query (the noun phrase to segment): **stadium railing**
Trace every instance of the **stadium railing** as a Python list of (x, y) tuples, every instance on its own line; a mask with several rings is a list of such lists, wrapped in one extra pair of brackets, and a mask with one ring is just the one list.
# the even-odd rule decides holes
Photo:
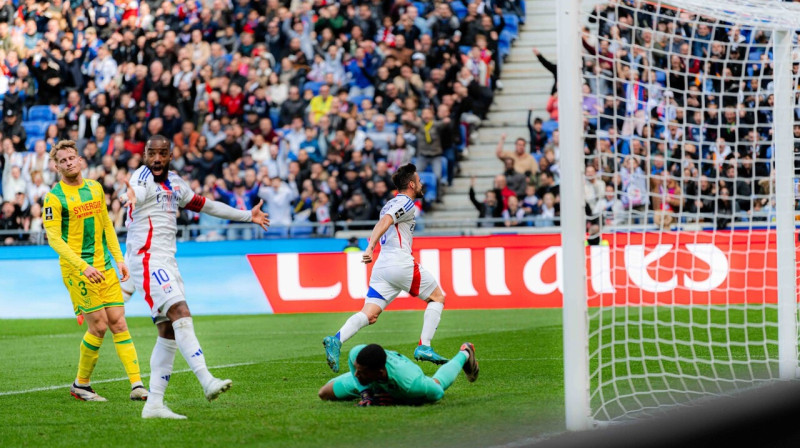
[[(294, 222), (288, 225), (272, 225), (267, 233), (251, 224), (240, 223), (221, 225), (199, 225), (195, 224), (178, 226), (177, 241), (207, 241), (251, 239), (348, 237), (352, 236), (369, 237), (375, 221), (338, 221), (334, 223)], [(495, 234), (499, 233), (544, 234), (559, 233), (558, 225), (551, 225), (552, 220), (528, 216), (519, 220), (517, 225), (506, 227), (504, 218), (479, 218), (463, 220), (418, 217), (415, 236), (434, 236), (457, 235), (463, 236)], [(653, 222), (653, 213), (632, 211), (623, 224), (603, 226), (603, 233), (657, 230), (657, 226)], [(775, 218), (774, 212), (763, 211), (751, 213), (740, 212), (730, 216), (730, 222), (723, 227), (735, 231), (738, 227), (750, 229), (758, 222), (772, 222)], [(9, 237), (15, 238), (13, 245), (40, 245), (47, 244), (45, 231), (0, 230), (0, 246)], [(693, 217), (702, 218), (698, 223), (684, 220), (673, 225), (674, 230), (712, 230), (716, 228), (715, 218), (719, 219), (720, 215), (708, 214), (694, 214)], [(118, 236), (124, 243), (127, 228), (117, 229)], [(558, 217), (553, 223), (558, 224)]]

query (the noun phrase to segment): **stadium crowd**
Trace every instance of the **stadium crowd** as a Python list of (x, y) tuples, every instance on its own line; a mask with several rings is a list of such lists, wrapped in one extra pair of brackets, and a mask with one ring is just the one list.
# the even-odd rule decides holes
[[(595, 232), (604, 225), (649, 223), (666, 229), (678, 223), (697, 222), (724, 228), (736, 221), (765, 221), (774, 217), (774, 178), (772, 174), (773, 66), (769, 33), (727, 25), (709, 17), (700, 17), (643, 2), (625, 0), (597, 5), (589, 18), (590, 26), (583, 30), (583, 104), (586, 166), (584, 175), (587, 223)], [(514, 151), (506, 151), (501, 140), (496, 151), (504, 167), (483, 202), (473, 201), (482, 216), (506, 217), (495, 225), (527, 225), (520, 217), (531, 216), (530, 223), (550, 225), (551, 207), (558, 218), (558, 89), (557, 78), (546, 106), (548, 121), (529, 119), (530, 141), (517, 140)], [(533, 49), (541, 64), (556, 76), (556, 65)], [(800, 139), (800, 123), (794, 126), (795, 137)], [(800, 65), (794, 62), (795, 85)], [(800, 108), (795, 108), (795, 122), (800, 121)], [(795, 140), (795, 154), (800, 153), (800, 140)], [(800, 163), (796, 162), (796, 172), (800, 174)]]
[[(125, 213), (119, 199), (127, 174), (141, 165), (146, 139), (160, 133), (174, 141), (173, 167), (197, 193), (245, 209), (263, 198), (275, 233), (286, 236), (286, 224), (301, 222), (331, 223), (374, 219), (392, 194), (391, 172), (401, 164), (414, 160), (421, 172), (431, 168), (433, 179), (425, 185), (438, 196), (457, 171), (458, 154), (487, 113), (502, 68), (497, 44), (504, 23), (501, 3), (379, 1), (191, 0), (88, 0), (18, 1), (0, 0), (0, 60), (2, 199), (0, 230), (41, 231), (42, 197), (56, 181), (56, 169), (46, 153), (59, 138), (75, 140), (85, 161), (84, 177), (97, 180), (104, 186), (111, 216), (118, 229), (124, 226)], [(219, 224), (214, 218), (183, 212), (179, 223)], [(202, 230), (200, 238), (248, 237), (240, 233)], [(520, 1), (505, 1), (502, 6), (521, 17)], [(28, 237), (20, 235), (3, 237), (8, 245)], [(456, 6), (463, 11), (461, 20), (453, 12)]]

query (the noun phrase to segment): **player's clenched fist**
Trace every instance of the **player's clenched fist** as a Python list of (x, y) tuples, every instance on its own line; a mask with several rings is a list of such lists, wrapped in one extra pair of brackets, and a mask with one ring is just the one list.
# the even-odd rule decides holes
[(373, 249), (372, 247), (368, 247), (365, 251), (362, 256), (362, 262), (366, 264), (372, 263), (373, 259)]

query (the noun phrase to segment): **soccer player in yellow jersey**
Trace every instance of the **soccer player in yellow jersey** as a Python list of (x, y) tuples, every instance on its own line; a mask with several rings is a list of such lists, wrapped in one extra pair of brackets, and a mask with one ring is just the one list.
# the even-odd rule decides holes
[(113, 256), (123, 276), (123, 281), (128, 279), (129, 271), (124, 262), (119, 243), (106, 207), (105, 195), (100, 183), (83, 178), (81, 172), (81, 160), (74, 141), (65, 140), (55, 144), (50, 153), (62, 178), (44, 198), (44, 225), (50, 246), (58, 253), (64, 282), (68, 290), (79, 325), (88, 320), (88, 329), (81, 342), (77, 377), (70, 390), (72, 396), (82, 401), (107, 401), (90, 387), (90, 378), (99, 356), (99, 352), (106, 330), (111, 329), (117, 353), (124, 366), (132, 387), (130, 398), (134, 400), (146, 400), (148, 393), (142, 384), (137, 354), (125, 321), (123, 299), (117, 274), (111, 263)]

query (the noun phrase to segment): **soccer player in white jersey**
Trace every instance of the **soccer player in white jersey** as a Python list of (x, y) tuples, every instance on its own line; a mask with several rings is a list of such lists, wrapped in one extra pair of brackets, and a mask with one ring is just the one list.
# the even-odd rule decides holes
[(449, 360), (437, 354), (431, 347), (431, 341), (439, 324), (444, 304), (444, 294), (432, 275), (416, 263), (412, 255), (412, 242), (416, 210), (413, 200), (422, 194), (422, 183), (414, 165), (409, 163), (399, 168), (391, 178), (400, 193), (385, 205), (380, 213), (380, 219), (372, 231), (371, 238), (362, 258), (367, 265), (373, 261), (373, 251), (378, 241), (382, 244), (380, 254), (372, 271), (365, 303), (361, 311), (351, 316), (334, 336), (325, 337), (323, 341), (328, 364), (334, 372), (339, 372), (340, 346), (362, 328), (375, 323), (383, 310), (403, 291), (420, 298), (428, 303), (424, 316), (420, 342), (413, 355), (416, 360), (444, 364)]
[(179, 207), (234, 221), (253, 222), (266, 230), (269, 223), (266, 214), (261, 211), (262, 201), (249, 211), (238, 210), (220, 202), (210, 201), (194, 193), (186, 182), (168, 168), (172, 153), (170, 141), (163, 136), (154, 135), (147, 141), (145, 149), (145, 165), (134, 171), (128, 184), (127, 196), (129, 205), (127, 247), (126, 255), (135, 287), (150, 306), (153, 320), (157, 326), (159, 335), (150, 360), (151, 375), (149, 400), (142, 410), (142, 418), (161, 418), (182, 419), (186, 417), (173, 412), (163, 404), (163, 397), (172, 371), (175, 352), (179, 350), (203, 387), (205, 397), (211, 401), (230, 388), (232, 381), (215, 378), (208, 370), (201, 347), (195, 335), (192, 318), (186, 302), (184, 287), (175, 258), (176, 248), (176, 215)]

